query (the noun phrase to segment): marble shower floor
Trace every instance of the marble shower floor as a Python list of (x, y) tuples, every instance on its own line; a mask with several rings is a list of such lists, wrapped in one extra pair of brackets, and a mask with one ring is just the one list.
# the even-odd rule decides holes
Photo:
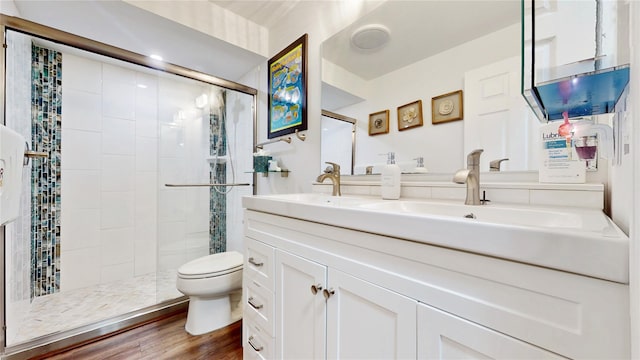
[(175, 288), (175, 270), (168, 270), (156, 275), (155, 273), (141, 276), (128, 280), (68, 291), (35, 298), (31, 304), (7, 304), (7, 312), (22, 311), (19, 315), (8, 316), (7, 333), (7, 346), (16, 345), (46, 335), (75, 328), (124, 314), (139, 309), (182, 296)]

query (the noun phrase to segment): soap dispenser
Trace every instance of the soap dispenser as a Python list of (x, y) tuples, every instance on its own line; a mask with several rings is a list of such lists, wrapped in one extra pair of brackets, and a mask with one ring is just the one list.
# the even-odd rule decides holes
[(416, 173), (427, 173), (428, 171), (426, 167), (424, 165), (424, 158), (421, 156), (418, 157), (413, 160), (416, 160), (417, 162), (413, 172)]
[(387, 164), (382, 167), (381, 176), (381, 191), (382, 199), (390, 199), (394, 200), (400, 198), (401, 186), (400, 182), (401, 178), (401, 171), (399, 166), (395, 162), (395, 153), (390, 151), (387, 155)]

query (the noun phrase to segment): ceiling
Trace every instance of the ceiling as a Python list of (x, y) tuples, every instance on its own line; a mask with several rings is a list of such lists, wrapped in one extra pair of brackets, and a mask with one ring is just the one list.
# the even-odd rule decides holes
[(81, 34), (85, 37), (144, 55), (160, 54), (166, 62), (179, 65), (228, 80), (237, 81), (250, 71), (265, 62), (266, 58), (257, 54), (208, 35), (204, 33), (159, 16), (122, 1), (84, 0), (14, 0), (19, 17), (75, 34)]
[[(364, 79), (372, 79), (396, 69), (520, 21), (520, 0), (389, 0), (327, 41), (323, 45), (323, 56)], [(164, 48), (164, 60), (234, 81), (266, 60), (256, 54), (150, 13), (121, 1), (56, 1), (14, 0), (21, 17), (74, 33), (79, 34), (126, 49), (146, 49), (144, 55)], [(317, 1), (324, 7), (339, 7), (341, 2), (354, 0), (284, 0), (208, 0), (213, 3), (267, 28), (271, 28), (282, 23), (295, 8)], [(385, 24), (391, 31), (391, 42), (378, 51), (372, 52), (355, 51), (350, 45), (350, 33), (359, 26), (371, 23)]]
[[(412, 1), (390, 0), (377, 8), (323, 43), (323, 57), (366, 80), (371, 80), (387, 73), (511, 25), (520, 22), (520, 0), (510, 0), (487, 1), (483, 0), (439, 0), (416, 0)], [(351, 35), (354, 30), (369, 24), (382, 24), (390, 30), (390, 42), (377, 51), (366, 51), (355, 49), (351, 44)]]
[[(323, 43), (323, 57), (366, 80), (374, 79), (387, 73), (513, 24), (520, 22), (521, 0), (389, 0), (356, 22)], [(356, 1), (352, 0), (329, 1), (325, 0), (286, 0), (282, 1), (266, 0), (208, 0), (268, 29), (280, 23), (295, 9), (303, 3), (320, 2), (325, 6), (340, 6), (340, 1)], [(391, 40), (387, 45), (378, 51), (363, 51), (352, 48), (350, 40), (351, 34), (355, 29), (368, 24), (382, 24), (390, 30)]]
[[(208, 0), (212, 3), (228, 10), (268, 29), (280, 23), (300, 2), (300, 0), (287, 0), (283, 1), (279, 0)], [(340, 1), (324, 1), (327, 6), (333, 6)]]

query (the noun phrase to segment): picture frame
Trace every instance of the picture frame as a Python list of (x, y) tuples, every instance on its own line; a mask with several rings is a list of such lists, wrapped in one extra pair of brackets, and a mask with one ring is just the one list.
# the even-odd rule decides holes
[(398, 116), (398, 131), (403, 131), (415, 127), (422, 126), (423, 124), (422, 104), (422, 100), (418, 100), (413, 102), (403, 105), (397, 108)]
[(463, 90), (458, 90), (456, 91), (437, 96), (432, 98), (432, 124), (438, 124), (463, 119)]
[(379, 112), (373, 113), (369, 115), (369, 135), (371, 136), (376, 135), (385, 134), (389, 133), (389, 116), (390, 112), (388, 109)]
[(268, 60), (268, 138), (269, 139), (301, 131), (307, 130), (307, 93), (306, 89), (307, 81), (307, 34), (304, 34), (280, 52)]

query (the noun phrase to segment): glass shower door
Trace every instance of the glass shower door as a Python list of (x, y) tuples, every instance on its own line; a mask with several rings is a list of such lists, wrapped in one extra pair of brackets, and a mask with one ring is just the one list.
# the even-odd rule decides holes
[(20, 348), (35, 340), (44, 342), (46, 337), (131, 313), (182, 296), (175, 288), (176, 268), (192, 258), (229, 249), (241, 250), (242, 212), (240, 196), (252, 193), (252, 186), (224, 187), (167, 187), (166, 184), (252, 183), (251, 165), (253, 142), (253, 96), (205, 82), (152, 69), (66, 46), (7, 29), (6, 69), (6, 125), (22, 134), (32, 150), (49, 152), (49, 159), (32, 161), (23, 170), (25, 179), (20, 219), (5, 227), (6, 263), (5, 303), (8, 347)]
[(182, 264), (202, 256), (232, 250), (242, 251), (242, 215), (241, 196), (252, 194), (252, 157), (253, 129), (252, 96), (243, 93), (214, 86), (183, 88), (176, 92), (176, 85), (160, 80), (159, 87), (160, 98), (172, 100), (159, 104), (160, 132), (159, 146), (158, 223), (158, 269), (157, 288), (159, 300), (174, 298), (177, 293), (175, 283), (177, 270)]

